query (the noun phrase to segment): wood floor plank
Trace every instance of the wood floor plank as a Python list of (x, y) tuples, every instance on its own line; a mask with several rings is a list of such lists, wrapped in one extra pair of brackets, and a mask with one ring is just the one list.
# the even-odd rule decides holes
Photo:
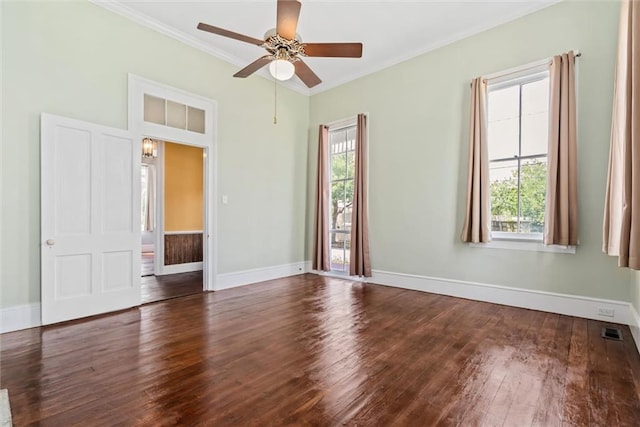
[(538, 400), (533, 419), (533, 425), (542, 427), (547, 426), (556, 426), (562, 424), (562, 412), (565, 384), (567, 376), (567, 361), (569, 356), (571, 331), (573, 322), (572, 318), (558, 315), (552, 332), (552, 339), (547, 341), (540, 349), (541, 358), (539, 367), (541, 373), (543, 373), (541, 394)]
[(589, 373), (588, 320), (575, 318), (573, 322), (570, 340), (570, 348), (567, 363), (567, 376), (565, 382), (562, 413), (562, 419), (564, 424), (574, 426), (582, 426), (590, 424), (589, 400)]
[[(640, 418), (640, 401), (632, 396), (636, 390), (636, 386), (633, 378), (633, 374), (625, 351), (625, 341), (604, 340), (611, 374), (611, 383), (615, 407), (618, 414), (618, 419), (622, 420)], [(632, 337), (623, 333), (623, 340), (627, 340), (632, 339)]]
[[(499, 413), (500, 417), (496, 424), (501, 425), (511, 402), (512, 393), (498, 395), (498, 391), (505, 391), (509, 384), (508, 373), (513, 370), (511, 366), (518, 355), (518, 346), (521, 342), (522, 338), (533, 323), (533, 317), (540, 314), (540, 312), (526, 311), (505, 307), (503, 309), (504, 315), (500, 323), (493, 328), (501, 333), (489, 335), (478, 350), (484, 353), (491, 354), (492, 365), (477, 374), (474, 381), (470, 381), (465, 385), (467, 400), (457, 399), (449, 408), (443, 419), (449, 422), (465, 425), (480, 425), (490, 423), (490, 417)], [(507, 400), (500, 403), (499, 410), (495, 409), (496, 398)]]
[(589, 419), (591, 424), (596, 425), (620, 425), (613, 398), (613, 385), (611, 379), (610, 363), (607, 356), (605, 340), (601, 336), (601, 322), (588, 322), (588, 353), (589, 357), (588, 361), (589, 377)]
[(353, 425), (485, 425), (640, 425), (640, 358), (626, 326), (621, 326), (625, 341), (604, 341), (600, 336), (602, 322), (313, 275), (301, 275), (213, 293), (199, 293), (108, 315), (0, 335), (0, 387), (9, 389), (14, 425), (126, 426)]
[(526, 372), (524, 366), (530, 355), (534, 350), (537, 335), (539, 327), (546, 317), (546, 313), (534, 311), (525, 311), (521, 314), (527, 314), (529, 317), (519, 316), (516, 312), (514, 320), (515, 324), (519, 324), (519, 333), (510, 341), (510, 345), (516, 349), (500, 371), (503, 373), (503, 378), (499, 387), (489, 407), (483, 420), (482, 424), (493, 426), (502, 426), (505, 422), (506, 418), (509, 414), (517, 392), (521, 384), (523, 372)]

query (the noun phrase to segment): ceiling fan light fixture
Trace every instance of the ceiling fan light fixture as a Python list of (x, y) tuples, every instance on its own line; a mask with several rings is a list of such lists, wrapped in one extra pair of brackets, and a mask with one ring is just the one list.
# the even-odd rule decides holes
[(278, 80), (284, 81), (292, 78), (295, 73), (295, 68), (293, 64), (289, 61), (285, 59), (276, 59), (269, 64), (269, 70), (271, 75)]

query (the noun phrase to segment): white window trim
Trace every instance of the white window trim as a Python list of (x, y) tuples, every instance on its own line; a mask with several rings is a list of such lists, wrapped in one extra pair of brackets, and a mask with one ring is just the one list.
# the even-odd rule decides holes
[[(543, 244), (543, 233), (508, 233), (491, 231), (492, 241), (487, 243), (469, 243), (469, 247), (480, 248), (517, 250), (543, 252), (575, 254), (576, 250), (576, 246), (548, 245)], [(487, 92), (516, 84), (523, 84), (540, 79), (544, 75), (548, 75), (551, 59), (548, 58), (517, 67), (491, 74), (484, 77), (487, 87)], [(574, 50), (575, 54), (579, 54), (579, 50)]]
[(329, 131), (334, 131), (357, 125), (357, 116), (353, 116), (347, 118), (338, 120), (331, 122), (326, 125), (327, 126)]
[[(329, 132), (339, 130), (357, 125), (357, 115), (333, 121), (326, 124)], [(367, 168), (365, 172), (367, 176), (367, 193), (370, 194), (369, 190), (370, 186), (370, 178), (369, 155), (371, 143), (370, 136), (370, 112), (363, 112), (367, 120), (367, 143), (364, 155), (366, 159)], [(347, 270), (343, 272), (335, 270), (331, 270), (326, 272), (319, 271), (316, 273), (330, 277), (348, 278), (350, 280), (359, 281), (366, 281), (365, 278), (361, 280), (356, 276), (351, 276)], [(327, 175), (331, 177), (330, 162), (329, 160)], [(369, 205), (370, 196), (367, 199), (367, 211), (370, 212)]]
[(501, 249), (514, 250), (541, 252), (559, 253), (570, 254), (575, 254), (576, 250), (576, 246), (546, 245), (540, 240), (495, 239), (487, 243), (469, 243), (469, 246), (475, 248)]

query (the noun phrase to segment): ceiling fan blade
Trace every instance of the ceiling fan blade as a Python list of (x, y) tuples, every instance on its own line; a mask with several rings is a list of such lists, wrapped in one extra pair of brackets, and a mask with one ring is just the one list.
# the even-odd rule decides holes
[(362, 57), (362, 51), (363, 47), (362, 43), (305, 43), (303, 46), (305, 55), (311, 57), (345, 57), (358, 58)]
[(266, 65), (270, 63), (273, 59), (271, 55), (266, 55), (253, 62), (241, 70), (234, 74), (234, 77), (246, 78)]
[(277, 5), (277, 19), (276, 32), (283, 38), (291, 40), (295, 38), (298, 20), (300, 12), (301, 4), (298, 0), (278, 0)]
[(259, 46), (261, 46), (264, 44), (264, 40), (257, 39), (252, 37), (233, 32), (219, 27), (212, 26), (208, 24), (203, 23), (199, 23), (197, 27), (200, 30), (209, 32), (215, 34), (234, 39), (242, 41)]
[(299, 59), (293, 63), (295, 67), (295, 73), (303, 82), (307, 87), (311, 88), (321, 83), (321, 79), (309, 68), (307, 64), (300, 59)]

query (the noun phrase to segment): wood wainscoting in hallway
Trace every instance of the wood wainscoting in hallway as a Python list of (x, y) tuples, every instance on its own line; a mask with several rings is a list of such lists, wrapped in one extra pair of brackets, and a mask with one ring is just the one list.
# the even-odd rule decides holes
[(307, 274), (233, 289), (188, 296), (100, 317), (5, 334), (1, 338), (1, 388), (8, 388), (15, 425), (140, 426), (182, 425), (187, 426), (305, 425), (334, 426), (528, 425), (640, 426), (640, 359), (628, 328), (621, 325), (624, 341), (601, 339), (603, 322)]

